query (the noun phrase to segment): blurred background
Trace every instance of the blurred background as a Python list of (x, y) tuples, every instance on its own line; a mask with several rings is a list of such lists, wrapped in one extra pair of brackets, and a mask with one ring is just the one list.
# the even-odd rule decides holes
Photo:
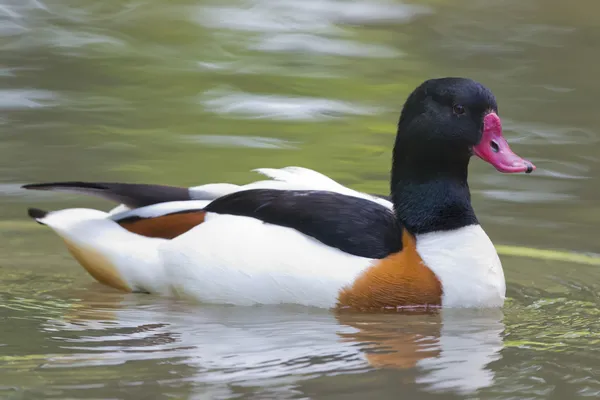
[(503, 312), (453, 312), (435, 316), (338, 317), (322, 311), (283, 308), (239, 310), (223, 307), (203, 307), (146, 296), (122, 295), (95, 283), (68, 255), (58, 237), (26, 218), (26, 206), (54, 209), (75, 206), (110, 208), (112, 204), (86, 197), (21, 191), (20, 184), (42, 181), (85, 180), (157, 183), (190, 186), (211, 182), (245, 183), (256, 178), (251, 168), (297, 165), (315, 169), (353, 188), (387, 194), (391, 152), (399, 110), (410, 91), (426, 78), (461, 75), (480, 81), (496, 94), (506, 136), (514, 151), (539, 167), (532, 175), (503, 175), (478, 159), (471, 162), (470, 181), (477, 216), (494, 243), (591, 255), (599, 253), (600, 194), (599, 125), (600, 2), (580, 0), (570, 5), (558, 0), (251, 0), (0, 0), (0, 342), (0, 392), (7, 398), (367, 398), (517, 398), (571, 398), (600, 396), (598, 334), (600, 271), (591, 258), (558, 261), (548, 258), (502, 255), (510, 298)]

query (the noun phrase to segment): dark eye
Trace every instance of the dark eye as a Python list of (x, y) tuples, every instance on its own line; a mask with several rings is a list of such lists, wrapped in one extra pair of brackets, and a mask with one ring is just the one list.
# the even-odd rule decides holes
[(459, 104), (455, 104), (453, 107), (453, 112), (457, 115), (461, 115), (465, 113), (465, 107)]

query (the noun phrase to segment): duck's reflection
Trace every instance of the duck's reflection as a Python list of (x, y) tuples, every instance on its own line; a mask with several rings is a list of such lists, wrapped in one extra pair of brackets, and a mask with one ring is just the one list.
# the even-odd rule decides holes
[(357, 332), (343, 335), (346, 340), (365, 344), (363, 351), (370, 366), (380, 368), (417, 368), (420, 372), (415, 382), (425, 384), (433, 390), (454, 389), (463, 392), (470, 392), (491, 385), (493, 381), (493, 372), (487, 368), (488, 364), (498, 359), (502, 348), (503, 314), (501, 310), (445, 310), (437, 313), (414, 315), (377, 315), (373, 316), (355, 315), (345, 315), (338, 318), (339, 322), (356, 328)]
[(447, 310), (431, 313), (386, 314), (372, 315), (343, 313), (337, 315), (326, 311), (292, 307), (243, 307), (203, 306), (137, 295), (123, 295), (95, 289), (77, 294), (81, 300), (62, 319), (48, 321), (45, 327), (53, 331), (55, 337), (63, 337), (66, 348), (78, 349), (74, 353), (50, 360), (47, 366), (71, 364), (79, 366), (110, 364), (129, 361), (165, 361), (177, 359), (179, 364), (185, 367), (186, 379), (205, 385), (269, 386), (270, 394), (279, 381), (288, 389), (291, 383), (313, 378), (381, 370), (410, 371), (412, 383), (431, 391), (448, 390), (464, 393), (487, 387), (493, 383), (494, 375), (488, 365), (498, 358), (502, 347), (503, 315), (501, 310)]

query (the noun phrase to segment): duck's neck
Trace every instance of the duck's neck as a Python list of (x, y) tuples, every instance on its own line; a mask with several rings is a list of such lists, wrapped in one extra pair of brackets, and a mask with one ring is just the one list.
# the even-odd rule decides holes
[(478, 224), (472, 205), (467, 179), (470, 154), (455, 152), (451, 149), (445, 149), (439, 152), (430, 153), (424, 158), (418, 158), (403, 153), (396, 148), (392, 170), (391, 191), (396, 217), (412, 234), (421, 234), (438, 231), (448, 231), (471, 225)]

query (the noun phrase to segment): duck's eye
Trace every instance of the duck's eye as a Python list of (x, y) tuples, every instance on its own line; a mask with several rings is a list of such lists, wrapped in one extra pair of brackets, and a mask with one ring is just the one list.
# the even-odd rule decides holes
[(455, 104), (453, 107), (453, 110), (454, 114), (459, 115), (461, 115), (465, 113), (465, 107), (459, 104)]

